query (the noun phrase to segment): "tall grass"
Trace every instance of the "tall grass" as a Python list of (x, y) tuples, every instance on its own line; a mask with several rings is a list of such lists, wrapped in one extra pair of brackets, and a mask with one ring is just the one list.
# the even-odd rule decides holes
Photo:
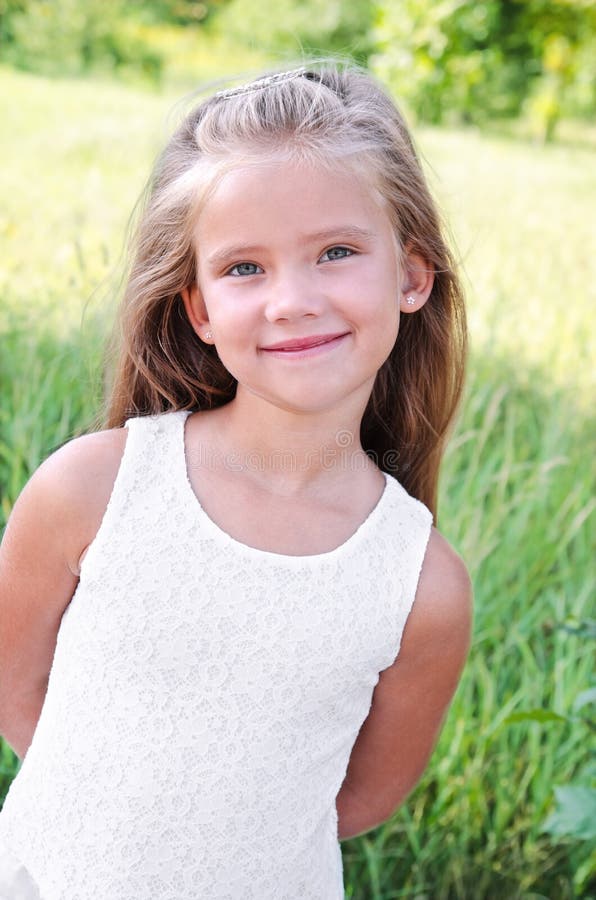
[[(582, 148), (555, 147), (537, 152), (532, 146), (468, 133), (423, 131), (418, 138), (436, 173), (432, 176), (456, 231), (470, 284), (472, 354), (465, 405), (443, 469), (438, 525), (467, 561), (474, 579), (476, 603), (474, 639), (469, 661), (434, 756), (420, 785), (388, 824), (343, 844), (346, 892), (350, 900), (518, 900), (596, 897), (596, 857), (586, 844), (554, 839), (540, 829), (552, 805), (553, 785), (585, 777), (591, 757), (582, 728), (569, 723), (507, 723), (511, 712), (539, 708), (568, 712), (577, 694), (589, 684), (591, 660), (585, 641), (559, 626), (588, 617), (594, 594), (594, 472), (592, 460), (596, 418), (591, 407), (593, 373), (588, 360), (593, 343), (588, 326), (593, 308), (596, 262), (588, 250), (596, 195), (595, 158)], [(1, 224), (8, 250), (0, 272), (0, 510), (5, 519), (20, 488), (46, 454), (91, 423), (101, 391), (100, 356), (102, 337), (110, 317), (109, 273), (116, 262), (127, 214), (144, 180), (173, 98), (138, 93), (130, 88), (80, 83), (54, 84), (5, 72), (4, 112), (13, 142), (0, 166)], [(0, 792), (4, 795), (17, 764), (8, 747), (0, 742)], [(38, 166), (40, 142), (48, 149)]]
[[(551, 805), (553, 783), (565, 783), (584, 769), (590, 758), (584, 730), (559, 723), (508, 725), (505, 720), (513, 711), (541, 708), (569, 712), (578, 691), (587, 685), (594, 661), (585, 642), (558, 627), (561, 623), (588, 616), (593, 607), (594, 578), (590, 576), (593, 548), (586, 524), (594, 509), (594, 475), (584, 457), (591, 426), (580, 419), (570, 429), (560, 411), (570, 413), (568, 393), (561, 389), (544, 396), (540, 374), (535, 372), (533, 389), (518, 387), (515, 367), (506, 361), (475, 361), (470, 387), (457, 435), (451, 447), (443, 475), (442, 527), (470, 563), (474, 578), (476, 598), (475, 636), (470, 660), (429, 771), (405, 807), (376, 836), (346, 848), (348, 860), (354, 864), (352, 897), (496, 898), (587, 896), (590, 868), (588, 847), (557, 844), (541, 833), (541, 825)], [(385, 852), (378, 889), (371, 891), (373, 865), (365, 861), (374, 848)]]

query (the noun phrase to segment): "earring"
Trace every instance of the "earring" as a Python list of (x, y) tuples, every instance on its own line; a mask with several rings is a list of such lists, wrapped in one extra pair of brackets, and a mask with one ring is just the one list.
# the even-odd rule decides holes
[(406, 303), (411, 306), (416, 304), (416, 298), (411, 295), (406, 298)]
[(212, 338), (212, 333), (211, 331), (207, 331), (204, 336), (207, 340)]

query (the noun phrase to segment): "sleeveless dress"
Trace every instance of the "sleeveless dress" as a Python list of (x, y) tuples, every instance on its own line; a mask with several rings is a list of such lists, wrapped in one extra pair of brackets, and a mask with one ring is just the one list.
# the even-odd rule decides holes
[[(61, 621), (45, 701), (33, 739), (0, 813), (0, 840), (5, 862), (16, 861), (32, 884), (21, 896), (44, 900), (340, 900), (344, 895), (336, 800), (358, 732), (369, 711), (379, 673), (394, 662), (414, 596), (432, 524), (432, 514), (388, 474), (382, 498), (353, 535), (335, 550), (315, 555), (289, 556), (253, 548), (224, 533), (203, 511), (187, 477), (184, 439), (187, 410), (129, 419), (126, 445), (112, 492), (98, 532), (81, 564), (80, 580)], [(0, 883), (0, 898), (22, 897), (8, 886), (10, 878)]]

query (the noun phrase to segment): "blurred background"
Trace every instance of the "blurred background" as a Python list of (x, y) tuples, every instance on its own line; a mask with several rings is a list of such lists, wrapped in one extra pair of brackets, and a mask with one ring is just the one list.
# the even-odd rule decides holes
[[(102, 347), (116, 307), (128, 219), (149, 174), (151, 163), (188, 105), (189, 96), (220, 79), (253, 77), (266, 68), (293, 65), (313, 55), (339, 54), (367, 66), (390, 89), (412, 126), (428, 177), (450, 229), (468, 293), (471, 351), (466, 396), (443, 470), (438, 525), (468, 563), (475, 584), (476, 614), (472, 653), (437, 750), (419, 787), (388, 824), (342, 844), (347, 899), (484, 900), (596, 898), (596, 799), (594, 642), (596, 638), (594, 509), (596, 235), (596, 6), (592, 0), (377, 0), (278, 0), (274, 3), (249, 0), (0, 0), (0, 528), (25, 482), (42, 460), (65, 441), (93, 427), (103, 395)], [(19, 767), (9, 746), (0, 740), (0, 800)]]

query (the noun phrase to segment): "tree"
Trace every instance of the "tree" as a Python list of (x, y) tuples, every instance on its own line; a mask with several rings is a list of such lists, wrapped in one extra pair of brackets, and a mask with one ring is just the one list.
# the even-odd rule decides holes
[(527, 109), (534, 110), (541, 119), (545, 138), (551, 137), (558, 117), (565, 110), (589, 116), (596, 108), (596, 6), (587, 0), (442, 0), (438, 3), (428, 0), (377, 0), (374, 6), (371, 65), (420, 119), (431, 122), (460, 121), (481, 123), (496, 117), (514, 116)]

